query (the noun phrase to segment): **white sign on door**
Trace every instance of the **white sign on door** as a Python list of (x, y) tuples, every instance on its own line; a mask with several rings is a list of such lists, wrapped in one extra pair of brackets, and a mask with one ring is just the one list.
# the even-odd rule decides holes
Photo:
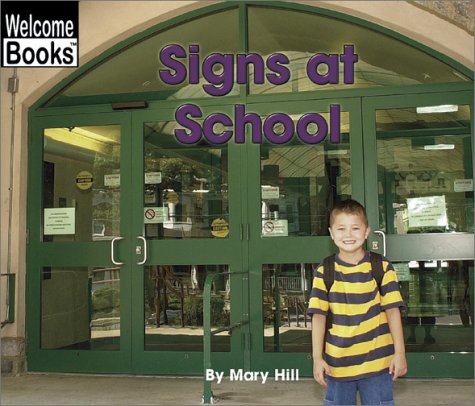
[(454, 192), (471, 192), (474, 190), (473, 185), (473, 179), (457, 179), (455, 180), (454, 181)]
[(44, 235), (75, 235), (75, 208), (44, 208)]
[(262, 195), (262, 199), (279, 199), (279, 187), (275, 186), (271, 186), (263, 185), (261, 187)]
[(407, 210), (408, 214), (409, 228), (426, 227), (444, 227), (448, 225), (448, 222), (446, 208), (445, 195), (440, 196), (433, 196), (413, 198), (407, 198)]
[(145, 184), (160, 184), (162, 181), (162, 173), (160, 172), (148, 172), (146, 173), (145, 174)]
[(120, 174), (105, 174), (104, 177), (104, 186), (111, 187), (119, 187), (120, 185)]

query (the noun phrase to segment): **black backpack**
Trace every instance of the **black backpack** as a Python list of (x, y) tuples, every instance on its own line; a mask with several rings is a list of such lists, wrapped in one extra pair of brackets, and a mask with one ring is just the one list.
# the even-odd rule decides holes
[[(384, 276), (383, 261), (382, 255), (374, 252), (370, 251), (370, 255), (371, 271), (374, 278), (378, 286), (380, 292), (381, 294), (381, 289), (382, 281)], [(326, 287), (327, 293), (329, 293), (334, 281), (335, 275), (335, 261), (336, 253), (327, 257), (323, 261), (323, 274), (324, 282)], [(331, 313), (329, 310), (327, 317), (327, 333), (332, 325), (332, 320)]]

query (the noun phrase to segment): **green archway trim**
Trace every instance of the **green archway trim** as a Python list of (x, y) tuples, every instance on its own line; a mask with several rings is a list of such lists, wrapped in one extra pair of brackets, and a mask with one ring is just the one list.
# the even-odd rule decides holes
[[(247, 6), (256, 6), (278, 8), (312, 13), (330, 17), (356, 24), (391, 37), (415, 48), (443, 62), (459, 71), (473, 81), (474, 72), (459, 62), (429, 47), (399, 33), (366, 20), (339, 12), (318, 7), (294, 3), (257, 1), (251, 2), (230, 1), (217, 4), (191, 11), (158, 24), (132, 36), (118, 43), (86, 63), (56, 85), (33, 104), (30, 111), (35, 111), (44, 107), (47, 102), (70, 84), (77, 80), (102, 62), (136, 44), (163, 31), (179, 24), (220, 11), (226, 10), (238, 7), (240, 11), (239, 18), (240, 52), (247, 52), (247, 46), (246, 29), (247, 25), (246, 16)], [(80, 104), (80, 105), (101, 103), (110, 101), (97, 96), (86, 96)], [(126, 100), (128, 95), (119, 95), (120, 100)], [(129, 100), (137, 97), (137, 93), (131, 93)]]

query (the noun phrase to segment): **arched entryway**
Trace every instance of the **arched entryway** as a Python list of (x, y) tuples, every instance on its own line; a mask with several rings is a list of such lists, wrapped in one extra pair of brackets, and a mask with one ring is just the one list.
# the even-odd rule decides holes
[[(218, 371), (243, 368), (253, 370), (298, 369), (301, 376), (311, 376), (310, 320), (304, 316), (312, 265), (333, 250), (327, 229), (328, 211), (334, 202), (350, 195), (366, 204), (372, 228), (381, 232), (368, 239), (369, 248), (386, 254), (398, 267), (401, 286), (407, 302), (406, 335), (412, 376), (427, 376), (428, 364), (440, 363), (444, 368), (429, 368), (434, 376), (473, 377), (473, 276), (472, 87), (472, 73), (454, 62), (373, 25), (340, 14), (298, 5), (220, 4), (158, 26), (130, 40), (124, 47), (84, 68), (63, 88), (50, 92), (30, 114), (29, 236), (27, 329), (29, 370), (193, 375), (202, 373), (203, 293), (205, 275), (217, 273), (211, 301), (214, 327), (239, 324), (229, 335), (226, 331), (213, 337), (213, 363)], [(234, 117), (237, 104), (263, 121), (276, 112), (283, 113), (295, 124), (304, 113), (317, 113), (340, 134), (340, 143), (303, 144), (296, 136), (284, 144), (252, 142), (250, 124), (245, 142), (182, 144), (173, 132), (184, 125), (176, 117), (177, 108), (185, 104), (196, 104), (203, 118), (216, 113)], [(211, 97), (201, 85), (216, 79), (215, 87), (224, 86), (225, 64), (215, 63), (209, 73), (173, 86), (164, 84), (156, 71), (165, 67), (157, 62), (157, 51), (177, 42), (193, 58), (182, 58), (185, 67), (214, 53), (233, 55), (254, 53), (264, 60), (279, 52), (288, 58), (289, 81), (257, 83), (259, 64), (250, 69), (246, 83), (238, 84), (236, 76), (225, 97)], [(343, 63), (333, 83), (317, 84), (307, 78), (306, 63), (315, 53), (342, 55), (345, 44), (352, 44), (359, 59), (354, 65), (354, 83), (345, 83)], [(332, 120), (330, 105), (338, 105), (338, 120)], [(282, 123), (271, 127), (275, 134), (282, 134)], [(211, 129), (218, 134), (224, 130), (215, 124)]]

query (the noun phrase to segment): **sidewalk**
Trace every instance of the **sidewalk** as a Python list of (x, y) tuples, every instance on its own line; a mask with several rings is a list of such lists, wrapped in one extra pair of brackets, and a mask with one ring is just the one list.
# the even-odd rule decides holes
[[(55, 374), (31, 374), (14, 377), (1, 376), (1, 405), (200, 405), (203, 391), (203, 378), (184, 377), (162, 377)], [(218, 405), (323, 405), (323, 390), (313, 380), (305, 378), (295, 382), (282, 382), (268, 381), (264, 384), (257, 382), (232, 382), (228, 379), (219, 384), (213, 383), (212, 389)], [(397, 406), (430, 406), (439, 405), (455, 406), (475, 405), (474, 380), (423, 380), (401, 379), (395, 384), (395, 398)]]

